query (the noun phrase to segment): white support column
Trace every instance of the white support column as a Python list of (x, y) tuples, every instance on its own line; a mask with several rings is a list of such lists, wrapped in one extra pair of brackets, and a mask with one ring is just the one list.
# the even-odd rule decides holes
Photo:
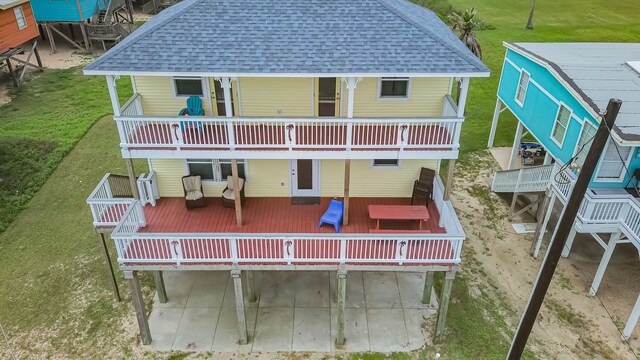
[(518, 157), (518, 151), (519, 147), (522, 137), (524, 127), (520, 121), (518, 121), (517, 127), (514, 138), (512, 149), (508, 165), (508, 170), (510, 170), (514, 167)]
[(119, 99), (116, 88), (115, 76), (111, 75), (107, 75), (106, 78), (108, 90), (110, 97), (112, 105), (113, 113), (114, 116), (119, 116), (121, 115), (120, 110), (120, 104)]
[(545, 214), (544, 220), (538, 232), (538, 236), (534, 240), (534, 245), (531, 250), (531, 255), (537, 259), (544, 235), (553, 209), (556, 197), (556, 193), (552, 191), (551, 198), (550, 198), (548, 207)]
[(621, 234), (619, 233), (612, 233), (596, 273), (589, 292), (591, 296), (595, 296), (598, 290), (600, 284), (609, 262), (617, 244)]
[(637, 323), (640, 318), (640, 295), (639, 295), (634, 306), (630, 316), (624, 328), (622, 337), (623, 341), (628, 341)]
[(488, 141), (487, 148), (492, 148), (494, 143), (495, 135), (499, 118), (501, 111), (502, 103), (500, 99), (498, 98), (496, 102), (496, 105), (494, 111), (492, 123)]
[(242, 285), (241, 272), (240, 270), (232, 270), (231, 275), (234, 285), (235, 298), (236, 302), (236, 308), (238, 325), (239, 339), (239, 343), (243, 345), (248, 343), (248, 339), (247, 330), (245, 310), (244, 301), (244, 297)]
[(569, 234), (561, 255), (563, 257), (568, 257), (572, 247), (577, 231), (576, 227), (574, 222), (574, 225), (571, 230)]
[(458, 117), (463, 119), (465, 110), (469, 84), (469, 78), (461, 78), (460, 83), (461, 81), (461, 84), (458, 105)]
[(552, 157), (550, 152), (548, 150), (545, 155), (545, 156), (544, 160), (543, 165), (550, 165), (552, 160)]
[[(220, 82), (223, 89), (225, 105), (225, 113), (227, 118), (233, 117), (232, 95), (231, 88), (231, 83), (232, 79), (229, 77), (222, 77), (216, 80), (220, 81)], [(228, 139), (231, 151), (235, 149), (235, 133), (233, 125), (230, 121), (227, 125)]]
[[(361, 79), (353, 77), (348, 77), (350, 78), (346, 78), (346, 84), (348, 93), (347, 98), (347, 118), (353, 118), (355, 90), (357, 86), (357, 84)], [(353, 126), (350, 121), (347, 126), (346, 141), (347, 146), (347, 150), (351, 150), (352, 136)]]

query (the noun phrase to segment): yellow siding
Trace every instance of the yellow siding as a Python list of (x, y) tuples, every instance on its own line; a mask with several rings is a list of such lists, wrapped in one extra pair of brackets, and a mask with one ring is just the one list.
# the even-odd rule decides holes
[[(438, 160), (401, 160), (400, 168), (370, 168), (371, 160), (351, 160), (350, 197), (411, 197), (414, 180), (418, 178), (421, 166), (436, 169)], [(321, 160), (321, 197), (342, 197), (344, 188), (344, 160)]]
[(312, 116), (312, 79), (308, 78), (241, 78), (239, 82), (241, 109), (242, 116), (265, 116), (308, 117)]
[[(448, 93), (450, 78), (411, 78), (410, 97), (408, 100), (378, 100), (378, 78), (364, 78), (356, 86), (354, 100), (354, 117), (409, 117), (442, 116), (443, 97)], [(346, 86), (342, 86), (343, 91), (342, 116), (347, 116), (348, 93)]]
[[(247, 165), (248, 176), (245, 192), (246, 196), (261, 197), (286, 197), (290, 195), (289, 184), (289, 164), (288, 160), (248, 160)], [(185, 159), (152, 159), (151, 161), (153, 170), (157, 173), (159, 191), (161, 197), (178, 197), (183, 196), (183, 190), (181, 182), (181, 177), (187, 174)], [(226, 186), (226, 182), (203, 182), (203, 189), (206, 197), (218, 197)]]
[[(173, 88), (172, 77), (156, 77), (138, 76), (134, 78), (137, 92), (141, 95), (144, 115), (171, 116), (176, 116), (181, 109), (186, 107), (186, 99), (175, 97)], [(207, 116), (211, 116), (210, 98), (210, 94), (206, 93), (207, 89), (205, 89), (205, 98), (203, 103), (203, 107)]]

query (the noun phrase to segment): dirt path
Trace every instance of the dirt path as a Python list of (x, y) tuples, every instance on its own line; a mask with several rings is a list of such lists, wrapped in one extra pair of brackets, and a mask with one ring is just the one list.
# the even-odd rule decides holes
[[(632, 284), (631, 288), (625, 284), (632, 276), (637, 278), (638, 254), (631, 252), (631, 258), (621, 263), (614, 258), (608, 271), (617, 281), (608, 282), (606, 277), (598, 297), (588, 297), (588, 289), (602, 252), (592, 239), (577, 240), (570, 258), (561, 260), (533, 333), (530, 343), (537, 354), (543, 358), (572, 359), (636, 359), (631, 347), (638, 353), (638, 329), (634, 334), (630, 346), (621, 341), (619, 327), (624, 325), (638, 293), (638, 286)], [(534, 260), (528, 255), (532, 234), (518, 235), (507, 220), (509, 202), (490, 191), (489, 182), (497, 164), (487, 152), (470, 155), (457, 170), (452, 200), (467, 234), (464, 266), (483, 270), (486, 276), (476, 279), (474, 286), (492, 292), (496, 299), (505, 301), (514, 311), (505, 311), (505, 320), (514, 330), (525, 306), (544, 254), (545, 247), (539, 260)], [(621, 275), (615, 268), (627, 269)], [(524, 222), (534, 222), (530, 217)], [(547, 232), (545, 244), (550, 236)]]

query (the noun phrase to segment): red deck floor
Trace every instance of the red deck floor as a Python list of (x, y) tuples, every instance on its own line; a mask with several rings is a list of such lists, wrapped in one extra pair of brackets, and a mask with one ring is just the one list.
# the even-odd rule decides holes
[[(318, 229), (318, 222), (330, 202), (331, 198), (321, 198), (321, 205), (291, 205), (291, 198), (259, 198), (247, 197), (242, 209), (243, 219), (243, 226), (237, 228), (234, 208), (223, 208), (221, 198), (207, 198), (207, 207), (187, 210), (183, 198), (160, 198), (155, 207), (148, 205), (144, 207), (147, 224), (140, 232), (167, 233), (193, 232), (204, 233), (335, 233), (333, 226), (326, 224)], [(369, 218), (367, 208), (369, 204), (390, 205), (410, 204), (410, 198), (351, 198), (350, 203), (350, 220), (348, 226), (341, 226), (340, 231), (344, 233), (368, 233), (370, 229), (375, 227), (375, 222)], [(423, 229), (429, 230), (433, 233), (444, 233), (445, 229), (438, 226), (439, 215), (432, 201), (428, 207), (430, 219), (422, 224)], [(418, 229), (418, 221), (381, 221), (381, 229)]]

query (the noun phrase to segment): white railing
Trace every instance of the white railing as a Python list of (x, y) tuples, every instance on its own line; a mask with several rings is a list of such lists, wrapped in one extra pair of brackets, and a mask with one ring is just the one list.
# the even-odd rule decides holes
[(581, 226), (588, 225), (616, 225), (626, 236), (640, 246), (640, 204), (637, 199), (630, 195), (595, 195), (587, 193), (582, 202), (577, 216)]
[(160, 198), (157, 180), (157, 176), (155, 171), (151, 171), (148, 175), (143, 173), (138, 177), (137, 181), (137, 185), (139, 193), (141, 205), (143, 206), (149, 204), (156, 206), (156, 200)]
[(126, 149), (221, 150), (322, 150), (457, 150), (459, 146), (459, 135), (463, 119), (455, 117), (382, 119), (378, 118), (340, 119), (305, 118), (244, 118), (166, 117), (127, 116), (115, 117), (121, 139), (121, 146)]
[(442, 115), (446, 117), (451, 116), (451, 117), (459, 115), (458, 114), (458, 108), (455, 102), (451, 97), (450, 95), (446, 95), (443, 99), (443, 111)]
[(94, 227), (111, 227), (116, 226), (128, 208), (134, 201), (132, 197), (127, 197), (130, 190), (127, 179), (124, 185), (121, 180), (108, 173), (107, 173), (86, 200), (90, 208), (92, 214)]
[(494, 174), (492, 185), (492, 191), (497, 192), (514, 192), (518, 193), (527, 192), (535, 192), (544, 191), (549, 185), (551, 177), (554, 172), (554, 165), (543, 165), (534, 167), (502, 171), (499, 171)]
[(562, 165), (555, 163), (552, 173), (552, 177), (550, 180), (551, 187), (555, 190), (559, 198), (563, 204), (566, 204), (575, 184), (577, 177), (571, 170), (567, 169), (561, 172)]
[(435, 187), (434, 200), (442, 216), (454, 217), (444, 222), (447, 232), (443, 234), (296, 234), (191, 233), (145, 233), (139, 231), (146, 223), (140, 202), (131, 202), (111, 236), (115, 243), (118, 255), (118, 262), (123, 266), (152, 264), (156, 265), (227, 264), (362, 264), (395, 265), (412, 264), (447, 265), (460, 263), (461, 250), (465, 235), (450, 202), (441, 200), (442, 182), (438, 179)]

